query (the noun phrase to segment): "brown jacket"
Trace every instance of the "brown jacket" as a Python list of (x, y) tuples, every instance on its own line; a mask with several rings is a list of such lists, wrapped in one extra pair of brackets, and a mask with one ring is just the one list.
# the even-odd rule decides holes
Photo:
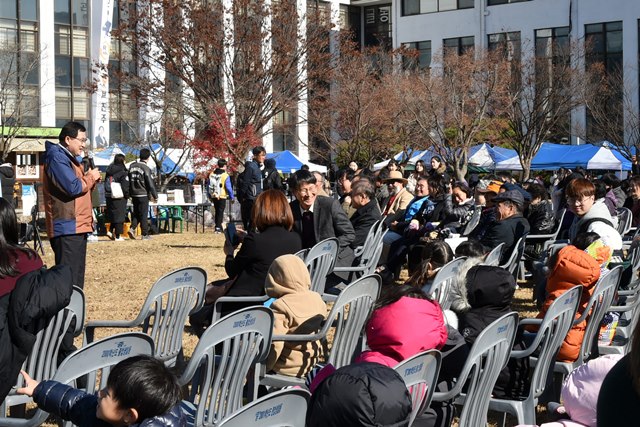
[(406, 188), (403, 188), (396, 196), (390, 208), (386, 213), (388, 221), (402, 221), (404, 214), (405, 210), (414, 197)]

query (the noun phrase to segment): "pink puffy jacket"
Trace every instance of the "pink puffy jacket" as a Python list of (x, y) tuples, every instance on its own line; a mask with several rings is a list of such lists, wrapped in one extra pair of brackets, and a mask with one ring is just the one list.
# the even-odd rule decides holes
[(392, 367), (416, 354), (426, 350), (435, 349), (441, 349), (447, 338), (447, 331), (441, 309), (438, 302), (408, 297), (402, 297), (398, 301), (376, 310), (372, 315), (366, 327), (367, 342), (369, 349), (359, 356), (356, 362), (373, 362)]

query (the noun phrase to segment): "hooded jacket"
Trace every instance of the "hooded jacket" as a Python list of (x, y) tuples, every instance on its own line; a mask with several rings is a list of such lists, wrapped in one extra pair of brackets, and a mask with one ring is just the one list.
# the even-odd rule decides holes
[[(552, 303), (565, 292), (577, 285), (583, 285), (581, 298), (576, 315), (576, 320), (585, 309), (600, 276), (600, 265), (592, 256), (574, 246), (570, 245), (561, 249), (558, 254), (556, 264), (547, 280), (546, 290), (547, 296), (537, 318), (543, 318)], [(571, 327), (557, 355), (557, 360), (565, 362), (574, 362), (578, 357), (586, 326), (586, 321)], [(535, 331), (536, 327), (527, 329)]]
[(402, 297), (397, 301), (374, 311), (366, 327), (367, 344), (370, 349), (365, 351), (357, 358), (355, 362), (375, 362), (391, 367), (423, 351), (434, 349), (441, 349), (447, 340), (447, 329), (444, 322), (443, 313), (439, 305), (436, 301), (407, 297)]
[[(588, 212), (584, 216), (575, 218), (569, 230), (569, 236), (571, 240), (575, 239), (576, 235), (585, 231), (593, 232), (597, 233), (605, 244), (613, 250), (618, 250), (622, 248), (622, 238), (616, 229), (602, 221), (590, 221), (593, 219), (600, 218), (608, 221), (614, 225), (614, 220), (611, 216), (607, 207), (602, 201), (596, 201)], [(588, 221), (589, 223), (586, 230), (582, 230)]]
[(13, 167), (10, 163), (5, 163), (0, 166), (0, 189), (1, 193), (0, 196), (8, 201), (13, 205), (13, 189), (15, 182), (15, 175)]
[(91, 174), (85, 175), (83, 167), (79, 161), (65, 148), (59, 144), (46, 141), (45, 146), (44, 174), (43, 179), (44, 186), (43, 190), (46, 219), (47, 233), (50, 238), (74, 234), (89, 233), (93, 232), (93, 217), (91, 195), (95, 182)]
[[(33, 396), (34, 402), (45, 411), (59, 416), (63, 419), (72, 421), (74, 425), (81, 427), (111, 427), (112, 425), (96, 417), (96, 411), (98, 404), (98, 395), (87, 393), (56, 381), (43, 381), (35, 388)], [(186, 420), (177, 404), (164, 414), (143, 420), (139, 423), (131, 425), (133, 427), (186, 427)]]
[(71, 273), (68, 266), (60, 265), (48, 269), (37, 269), (23, 275), (18, 281), (14, 289), (9, 293), (0, 298), (0, 341), (2, 345), (0, 349), (0, 400), (4, 400), (15, 383), (22, 365), (31, 351), (36, 340), (36, 334), (46, 326), (49, 320), (70, 302), (72, 290)]
[(515, 290), (515, 279), (507, 270), (499, 267), (482, 265), (477, 265), (470, 268), (466, 276), (466, 287), (469, 309), (459, 313), (459, 330), (468, 344), (472, 345), (477, 337), (489, 324), (511, 311), (511, 303)]
[[(271, 265), (265, 281), (265, 289), (268, 296), (276, 299), (270, 306), (274, 314), (274, 335), (299, 334), (308, 334), (317, 332), (322, 325), (327, 313), (326, 305), (319, 294), (310, 290), (311, 280), (307, 267), (301, 259), (294, 255), (284, 255), (275, 259)], [(315, 365), (322, 354), (322, 345), (319, 341), (311, 342), (297, 342), (273, 341), (267, 362), (267, 370), (286, 375), (302, 377)]]
[(411, 399), (406, 386), (401, 376), (391, 368), (375, 363), (358, 363), (342, 367), (322, 381), (315, 390), (310, 400), (307, 412), (307, 427), (343, 427), (350, 426), (373, 427), (408, 427), (411, 413)]

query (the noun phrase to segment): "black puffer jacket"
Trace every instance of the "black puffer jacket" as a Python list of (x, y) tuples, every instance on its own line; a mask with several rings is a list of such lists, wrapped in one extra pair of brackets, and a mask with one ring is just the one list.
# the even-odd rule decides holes
[(458, 314), (459, 318), (459, 324), (458, 328), (468, 344), (472, 345), (479, 334), (491, 323), (511, 311), (511, 303), (515, 290), (516, 285), (514, 277), (505, 269), (498, 267), (481, 265), (477, 265), (470, 268), (466, 277), (466, 293), (469, 309)]
[(28, 273), (19, 279), (14, 290), (0, 299), (0, 356), (0, 401), (4, 400), (15, 383), (21, 366), (31, 351), (35, 342), (37, 333), (44, 328), (52, 317), (69, 304), (72, 291), (71, 273), (68, 266), (60, 265), (47, 270), (45, 268)]
[[(97, 418), (96, 413), (98, 402), (98, 397), (55, 381), (42, 381), (34, 391), (33, 398), (40, 408), (47, 412), (60, 416), (63, 420), (69, 420), (79, 427), (111, 427), (111, 424)], [(138, 424), (133, 424), (134, 427), (186, 427), (186, 420), (180, 410), (179, 406), (175, 406), (168, 412), (162, 415), (143, 420)]]
[(544, 200), (537, 204), (529, 206), (528, 211), (527, 219), (530, 225), (530, 233), (531, 235), (552, 233), (555, 229), (555, 213), (552, 205), (550, 201)]
[(332, 427), (355, 426), (397, 427), (408, 426), (411, 410), (411, 400), (402, 377), (392, 369), (383, 365), (375, 363), (360, 363), (342, 367), (329, 376), (318, 386), (312, 395), (307, 413), (307, 427)]
[(129, 181), (128, 172), (125, 165), (121, 164), (111, 163), (106, 170), (104, 186), (105, 193), (105, 197), (112, 198), (111, 189), (111, 185), (112, 181), (115, 182), (120, 183), (125, 199), (129, 197), (130, 186)]

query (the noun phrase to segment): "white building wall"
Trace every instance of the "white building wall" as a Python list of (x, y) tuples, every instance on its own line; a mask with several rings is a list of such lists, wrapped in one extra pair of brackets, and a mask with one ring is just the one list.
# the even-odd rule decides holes
[(40, 125), (47, 127), (55, 127), (55, 67), (54, 2), (49, 0), (40, 0), (38, 4), (39, 10), (39, 24), (40, 72)]
[[(523, 57), (534, 54), (535, 30), (540, 29), (572, 26), (571, 36), (576, 40), (584, 40), (585, 24), (623, 21), (623, 58), (625, 66), (625, 86), (634, 92), (635, 115), (639, 112), (638, 87), (638, 19), (640, 19), (640, 1), (618, 0), (538, 0), (493, 6), (486, 6), (486, 0), (475, 0), (475, 8), (408, 16), (401, 16), (402, 0), (393, 0), (393, 46), (397, 48), (405, 43), (430, 40), (433, 54), (441, 51), (443, 39), (470, 36), (474, 35), (476, 46), (486, 47), (487, 35), (504, 32), (519, 31), (521, 35)], [(575, 111), (572, 117), (572, 125), (581, 127), (585, 127), (585, 112), (583, 108)], [(380, 1), (371, 4), (382, 4), (388, 2)]]

